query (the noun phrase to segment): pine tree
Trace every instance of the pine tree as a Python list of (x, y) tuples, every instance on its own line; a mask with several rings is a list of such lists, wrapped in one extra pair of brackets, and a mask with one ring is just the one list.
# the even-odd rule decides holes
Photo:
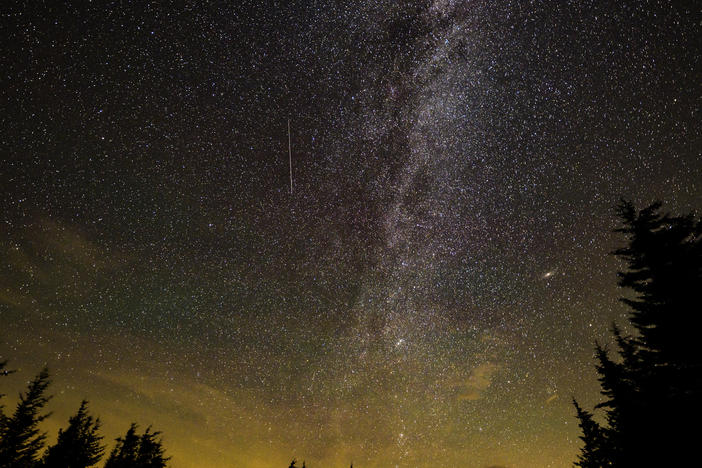
[(576, 409), (578, 417), (580, 421), (579, 425), (583, 433), (580, 439), (584, 441), (584, 446), (575, 465), (584, 468), (601, 468), (609, 465), (605, 457), (605, 443), (606, 443), (602, 429), (598, 423), (594, 421), (592, 413), (585, 411), (578, 404), (574, 399), (573, 403)]
[(48, 371), (45, 367), (29, 385), (26, 394), (21, 395), (15, 411), (11, 416), (3, 418), (3, 423), (0, 429), (0, 468), (16, 468), (33, 467), (45, 442), (46, 434), (40, 432), (38, 425), (50, 414), (40, 414), (50, 397), (45, 395), (46, 389), (50, 383)]
[(59, 430), (57, 442), (47, 450), (42, 464), (48, 468), (83, 468), (95, 465), (102, 457), (105, 448), (99, 444), (102, 438), (99, 434), (100, 421), (88, 414), (87, 401), (83, 400), (76, 414), (69, 419), (69, 424), (66, 430)]
[(659, 214), (661, 204), (657, 203), (637, 212), (631, 204), (624, 203), (618, 208), (625, 226), (618, 231), (628, 236), (629, 245), (614, 252), (627, 262), (628, 270), (619, 273), (619, 285), (634, 291), (635, 297), (622, 299), (632, 310), (630, 320), (637, 333), (635, 337), (616, 336), (627, 380), (629, 393), (619, 397), (621, 404), (616, 409), (618, 426), (613, 439), (617, 446), (615, 462), (620, 464), (632, 463), (642, 466), (652, 463), (669, 464), (675, 462), (685, 464), (695, 460), (692, 451), (697, 442), (693, 432), (680, 423), (685, 420), (696, 421), (702, 416), (702, 351), (697, 344), (698, 332), (693, 325), (701, 310), (700, 293), (702, 289), (702, 221), (696, 221), (692, 215), (677, 217)]
[(619, 207), (619, 213), (624, 225), (619, 231), (629, 237), (627, 246), (613, 252), (627, 263), (628, 270), (618, 273), (619, 285), (630, 290), (633, 294), (621, 300), (631, 308), (630, 322), (636, 332), (635, 336), (624, 336), (616, 326), (613, 331), (618, 349), (618, 358), (613, 360), (604, 348), (597, 346), (597, 370), (604, 400), (598, 407), (605, 410), (606, 426), (596, 429), (591, 414), (576, 406), (585, 444), (579, 459), (579, 466), (686, 466), (695, 460), (696, 432), (688, 430), (684, 421), (695, 423), (702, 417), (702, 348), (697, 345), (697, 329), (694, 325), (701, 309), (702, 277), (702, 221), (696, 221), (693, 216), (675, 217), (658, 213), (662, 204), (656, 203), (638, 212), (630, 203), (623, 202)]
[(170, 458), (165, 457), (165, 451), (162, 445), (162, 441), (156, 438), (160, 435), (160, 432), (151, 432), (150, 426), (140, 437), (136, 432), (137, 427), (135, 423), (132, 423), (125, 436), (117, 439), (117, 443), (110, 455), (105, 465), (105, 468), (162, 468), (167, 466), (167, 462)]
[(169, 458), (165, 457), (165, 451), (162, 445), (162, 441), (156, 438), (162, 433), (158, 432), (152, 432), (150, 426), (140, 438), (139, 448), (136, 459), (138, 467), (149, 468), (156, 468), (165, 467)]
[(115, 447), (106, 461), (105, 468), (130, 468), (135, 465), (138, 451), (140, 438), (136, 433), (137, 425), (133, 422), (127, 431), (124, 437), (117, 438)]
[(674, 217), (659, 214), (660, 202), (637, 213), (632, 204), (624, 203), (618, 208), (625, 225), (619, 231), (629, 236), (629, 245), (614, 252), (628, 263), (628, 271), (618, 273), (619, 285), (631, 289), (638, 295), (635, 299), (622, 299), (633, 310), (630, 319), (641, 336), (634, 341), (639, 346), (642, 356), (654, 364), (681, 370), (690, 370), (694, 372), (700, 370), (701, 353), (695, 341), (697, 333), (691, 329), (689, 321), (700, 308), (699, 286), (702, 282), (702, 222), (696, 222), (692, 216)]

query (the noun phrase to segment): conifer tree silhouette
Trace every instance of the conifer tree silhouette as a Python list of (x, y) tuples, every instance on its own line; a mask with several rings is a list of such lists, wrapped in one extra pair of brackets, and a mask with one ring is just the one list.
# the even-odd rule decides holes
[(136, 461), (137, 461), (137, 466), (145, 468), (154, 468), (165, 467), (167, 462), (170, 458), (165, 456), (165, 451), (162, 445), (162, 441), (159, 438), (161, 431), (151, 432), (151, 427), (148, 427), (144, 433), (140, 438)]
[(631, 308), (630, 323), (636, 333), (632, 336), (625, 335), (614, 325), (613, 332), (618, 350), (616, 359), (601, 345), (596, 346), (597, 370), (604, 402), (596, 407), (605, 410), (605, 426), (595, 422), (592, 413), (584, 411), (574, 402), (583, 433), (584, 446), (576, 465), (583, 467), (618, 466), (692, 466), (696, 460), (696, 432), (687, 428), (683, 421), (695, 423), (702, 417), (702, 347), (698, 346), (699, 332), (694, 325), (702, 309), (702, 222), (691, 216), (673, 216), (658, 213), (662, 204), (656, 203), (638, 212), (629, 202), (623, 202), (617, 207), (624, 226), (617, 230), (627, 236), (629, 244), (613, 253), (626, 262), (627, 270), (618, 273), (618, 284), (630, 291), (630, 295), (621, 300)]
[(105, 464), (105, 468), (126, 468), (131, 467), (136, 463), (136, 459), (139, 446), (139, 437), (136, 433), (137, 425), (132, 422), (124, 437), (118, 437), (116, 440), (116, 445), (110, 454)]
[[(39, 424), (51, 414), (40, 414), (51, 397), (45, 394), (50, 382), (48, 370), (44, 368), (29, 385), (26, 393), (21, 395), (13, 415), (5, 415), (0, 405), (0, 468), (86, 468), (98, 464), (106, 448), (100, 444), (103, 437), (99, 435), (100, 421), (88, 413), (87, 401), (83, 400), (76, 414), (70, 418), (68, 428), (59, 430), (57, 442), (46, 450), (41, 460), (40, 453), (45, 443), (46, 435), (40, 431)], [(170, 457), (165, 457), (165, 451), (158, 431), (153, 433), (150, 426), (141, 436), (136, 433), (137, 426), (133, 422), (124, 437), (116, 438), (117, 443), (105, 464), (105, 468), (165, 468)], [(6, 369), (7, 361), (0, 362), (0, 377), (6, 376), (16, 371)]]
[(574, 399), (573, 402), (577, 412), (577, 416), (580, 421), (579, 426), (584, 434), (581, 437), (585, 444), (581, 452), (575, 465), (584, 468), (599, 468), (603, 466), (607, 466), (607, 462), (605, 458), (604, 447), (605, 442), (601, 427), (592, 419), (592, 413), (586, 411), (581, 408)]
[(24, 468), (33, 467), (45, 442), (46, 434), (39, 431), (39, 424), (50, 415), (48, 414), (40, 414), (50, 397), (45, 395), (46, 390), (50, 383), (48, 370), (44, 368), (29, 385), (26, 393), (20, 395), (20, 399), (14, 412), (11, 416), (3, 417), (2, 424), (0, 428), (0, 468)]
[(58, 438), (56, 444), (48, 448), (43, 460), (43, 465), (47, 468), (83, 468), (92, 466), (98, 463), (104, 452), (104, 447), (99, 443), (102, 439), (98, 432), (100, 427), (100, 421), (88, 414), (87, 401), (83, 400), (76, 414), (70, 418), (68, 428), (59, 430)]
[(170, 458), (165, 456), (165, 451), (162, 445), (162, 441), (156, 438), (162, 433), (157, 431), (152, 433), (150, 427), (140, 436), (136, 434), (137, 425), (133, 422), (125, 435), (117, 439), (117, 443), (105, 464), (105, 468), (162, 468), (167, 466), (167, 462)]

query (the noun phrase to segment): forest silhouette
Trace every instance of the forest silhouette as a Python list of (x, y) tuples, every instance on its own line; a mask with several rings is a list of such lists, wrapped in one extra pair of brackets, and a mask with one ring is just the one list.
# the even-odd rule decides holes
[(660, 213), (661, 203), (657, 202), (639, 211), (629, 202), (622, 202), (617, 209), (623, 225), (617, 231), (627, 236), (627, 246), (612, 252), (626, 263), (626, 270), (618, 273), (618, 284), (628, 292), (621, 300), (630, 308), (629, 323), (634, 334), (626, 334), (615, 323), (612, 330), (616, 345), (616, 356), (601, 344), (596, 345), (596, 368), (604, 400), (594, 408), (603, 410), (604, 422), (597, 422), (594, 412), (586, 411), (574, 400), (584, 444), (575, 465), (585, 468), (614, 467), (693, 466), (698, 464), (697, 444), (698, 434), (697, 425), (702, 415), (702, 349), (698, 343), (699, 331), (696, 325), (701, 310), (700, 295), (702, 291), (702, 221), (692, 215), (676, 216)]
[[(82, 468), (94, 466), (102, 459), (106, 447), (101, 444), (103, 437), (99, 434), (100, 420), (89, 414), (87, 401), (83, 400), (75, 415), (70, 417), (66, 428), (59, 431), (56, 443), (43, 450), (48, 435), (40, 430), (40, 423), (51, 415), (43, 410), (52, 397), (47, 395), (47, 390), (50, 384), (49, 373), (45, 367), (30, 383), (25, 393), (21, 394), (14, 412), (7, 416), (0, 405), (0, 468)], [(133, 422), (124, 436), (116, 439), (116, 444), (104, 464), (104, 468), (165, 468), (169, 459), (165, 454), (159, 432), (152, 432), (150, 426), (141, 436), (137, 432), (137, 425)], [(6, 376), (15, 372), (7, 369), (7, 361), (0, 361), (0, 376)]]
[[(618, 283), (627, 293), (621, 300), (630, 308), (628, 335), (615, 323), (612, 329), (616, 353), (599, 344), (595, 345), (596, 367), (603, 401), (590, 412), (573, 400), (582, 435), (583, 446), (574, 465), (585, 468), (669, 466), (694, 466), (696, 459), (697, 423), (702, 415), (702, 348), (698, 344), (697, 316), (702, 312), (699, 297), (702, 287), (702, 221), (693, 215), (677, 216), (662, 214), (660, 201), (638, 211), (630, 202), (622, 202), (617, 209), (623, 226), (615, 231), (626, 235), (626, 245), (612, 253), (624, 261), (626, 269), (618, 273)], [(0, 468), (83, 468), (97, 465), (103, 458), (106, 447), (99, 432), (101, 421), (89, 413), (87, 400), (82, 401), (75, 415), (69, 418), (67, 427), (60, 430), (55, 444), (45, 448), (47, 436), (39, 427), (50, 414), (44, 411), (51, 398), (47, 393), (50, 382), (48, 369), (43, 369), (29, 384), (12, 414), (5, 414), (4, 407), (0, 404)], [(141, 435), (133, 422), (124, 435), (119, 437), (104, 463), (104, 468), (165, 468), (168, 462), (159, 432), (148, 427)], [(0, 361), (0, 377), (4, 378), (14, 373), (4, 361)], [(288, 468), (299, 468), (294, 458)]]

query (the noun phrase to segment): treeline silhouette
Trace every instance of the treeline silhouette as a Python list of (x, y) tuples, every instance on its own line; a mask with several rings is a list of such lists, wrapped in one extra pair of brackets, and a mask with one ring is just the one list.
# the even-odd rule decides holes
[[(298, 468), (296, 459), (293, 459), (290, 464), (288, 468)], [(305, 463), (304, 460), (301, 468), (307, 468)], [(351, 462), (350, 468), (353, 468), (353, 464)]]
[[(100, 420), (89, 414), (87, 401), (82, 401), (78, 410), (74, 416), (70, 417), (66, 428), (59, 431), (56, 443), (42, 452), (46, 442), (47, 434), (40, 431), (39, 426), (51, 413), (42, 413), (51, 397), (45, 394), (50, 383), (48, 370), (44, 368), (29, 384), (26, 393), (21, 394), (14, 413), (7, 416), (4, 412), (4, 406), (0, 405), (0, 468), (82, 468), (94, 466), (102, 459), (106, 448), (101, 443), (103, 437), (99, 434)], [(104, 468), (165, 468), (169, 459), (165, 454), (159, 432), (152, 432), (150, 426), (141, 436), (137, 432), (137, 425), (132, 423), (124, 436), (116, 439), (116, 444), (104, 464)], [(6, 376), (15, 372), (6, 369), (7, 361), (0, 361), (0, 376)]]
[(692, 215), (676, 216), (660, 213), (661, 203), (656, 203), (639, 211), (629, 202), (622, 202), (617, 209), (623, 225), (617, 232), (627, 235), (628, 244), (612, 253), (625, 261), (627, 269), (618, 273), (618, 284), (630, 293), (622, 300), (630, 309), (629, 321), (635, 334), (629, 336), (614, 324), (613, 331), (617, 349), (615, 358), (606, 347), (596, 344), (596, 368), (604, 401), (594, 408), (603, 410), (603, 423), (598, 422), (593, 412), (585, 410), (574, 400), (584, 443), (575, 465), (585, 468), (628, 467), (699, 466), (698, 442), (700, 421), (702, 416), (702, 349), (698, 325), (702, 309), (702, 222)]
[[(618, 273), (618, 284), (629, 292), (622, 300), (630, 309), (629, 321), (634, 334), (627, 335), (615, 323), (612, 330), (617, 349), (615, 358), (606, 347), (596, 344), (596, 369), (604, 401), (588, 412), (573, 400), (582, 433), (583, 446), (575, 465), (583, 468), (628, 467), (699, 466), (697, 444), (702, 413), (702, 351), (698, 321), (702, 311), (702, 221), (693, 215), (675, 216), (660, 213), (660, 201), (639, 211), (630, 202), (623, 202), (617, 207), (623, 226), (616, 230), (626, 236), (628, 244), (612, 253), (625, 261), (626, 270)], [(34, 379), (20, 398), (14, 413), (6, 415), (0, 403), (0, 468), (84, 468), (98, 464), (106, 451), (99, 433), (100, 420), (89, 414), (87, 401), (83, 401), (66, 428), (59, 431), (56, 443), (45, 450), (46, 436), (38, 427), (50, 414), (43, 412), (51, 397), (45, 393), (50, 383), (48, 370), (44, 369)], [(165, 468), (168, 461), (158, 432), (152, 432), (150, 427), (142, 434), (137, 434), (137, 425), (132, 423), (124, 436), (116, 439), (116, 444), (104, 464), (104, 468)], [(0, 377), (7, 377), (15, 371), (6, 369), (8, 361), (0, 361)], [(298, 468), (294, 458), (288, 468)], [(596, 419), (596, 410), (602, 410), (602, 416)]]
[[(50, 384), (49, 371), (45, 368), (31, 381), (25, 393), (20, 395), (15, 411), (10, 415), (5, 415), (4, 406), (0, 403), (0, 468), (84, 468), (96, 466), (104, 456), (106, 446), (101, 443), (104, 438), (98, 433), (102, 422), (89, 413), (87, 401), (83, 400), (75, 414), (69, 418), (67, 428), (59, 430), (56, 443), (43, 450), (46, 443), (47, 434), (40, 431), (39, 424), (52, 414), (43, 412), (51, 397), (46, 392)], [(116, 444), (104, 463), (104, 468), (165, 468), (170, 457), (166, 457), (159, 431), (153, 432), (149, 426), (144, 433), (138, 435), (136, 423), (132, 423), (124, 436), (116, 438)], [(0, 377), (8, 376), (16, 372), (6, 368), (8, 360), (0, 361)], [(299, 468), (294, 458), (288, 468)], [(307, 468), (304, 460), (301, 468)], [(5, 395), (0, 393), (0, 400)]]

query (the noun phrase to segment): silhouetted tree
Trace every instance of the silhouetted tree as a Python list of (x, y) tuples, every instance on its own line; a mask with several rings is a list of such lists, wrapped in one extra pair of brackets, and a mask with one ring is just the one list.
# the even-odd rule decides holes
[(578, 466), (686, 466), (695, 460), (696, 432), (688, 429), (685, 420), (695, 424), (702, 416), (702, 348), (697, 344), (699, 331), (694, 325), (702, 309), (702, 223), (691, 216), (676, 217), (658, 213), (662, 204), (656, 203), (638, 212), (630, 203), (624, 202), (618, 208), (624, 226), (617, 230), (627, 236), (629, 245), (613, 252), (627, 263), (627, 270), (619, 273), (619, 285), (630, 290), (634, 294), (621, 300), (631, 308), (630, 322), (636, 332), (635, 336), (626, 336), (615, 326), (613, 330), (618, 349), (618, 357), (614, 360), (602, 346), (596, 348), (597, 366), (604, 402), (597, 406), (605, 410), (606, 426), (599, 427), (590, 414), (576, 405), (585, 444), (579, 458)]
[(116, 439), (116, 445), (110, 454), (105, 464), (105, 468), (128, 468), (135, 465), (139, 446), (139, 437), (136, 433), (137, 425), (133, 422), (127, 431), (124, 437), (120, 437)]
[(69, 419), (69, 424), (66, 430), (59, 430), (57, 442), (47, 450), (43, 460), (43, 465), (48, 468), (83, 468), (95, 465), (101, 458), (104, 452), (104, 446), (99, 445), (102, 438), (99, 434), (100, 421), (88, 414), (87, 401), (83, 400), (76, 414)]
[(50, 383), (48, 371), (45, 367), (29, 385), (26, 394), (20, 394), (20, 399), (12, 416), (4, 417), (0, 431), (0, 468), (22, 468), (34, 466), (39, 454), (45, 443), (46, 434), (39, 431), (39, 423), (47, 418), (50, 414), (40, 414), (50, 397), (45, 395), (46, 389)]
[(296, 461), (297, 460), (293, 459), (290, 464), (288, 468), (297, 468), (296, 463)]
[(154, 468), (165, 467), (169, 458), (165, 457), (165, 451), (162, 445), (161, 439), (156, 439), (162, 433), (158, 431), (152, 433), (150, 426), (140, 438), (139, 449), (137, 455), (137, 466), (145, 468)]
[(600, 468), (608, 465), (606, 458), (605, 445), (605, 441), (602, 429), (598, 423), (593, 420), (592, 413), (586, 411), (581, 408), (575, 400), (573, 402), (577, 412), (577, 416), (580, 421), (579, 426), (584, 434), (580, 437), (584, 442), (584, 446), (575, 465), (584, 468)]
[(124, 437), (117, 438), (117, 443), (110, 455), (105, 465), (105, 468), (158, 468), (167, 467), (166, 463), (170, 459), (165, 457), (165, 453), (161, 440), (156, 438), (161, 434), (157, 431), (152, 433), (150, 427), (139, 437), (136, 432), (137, 425), (133, 422)]

